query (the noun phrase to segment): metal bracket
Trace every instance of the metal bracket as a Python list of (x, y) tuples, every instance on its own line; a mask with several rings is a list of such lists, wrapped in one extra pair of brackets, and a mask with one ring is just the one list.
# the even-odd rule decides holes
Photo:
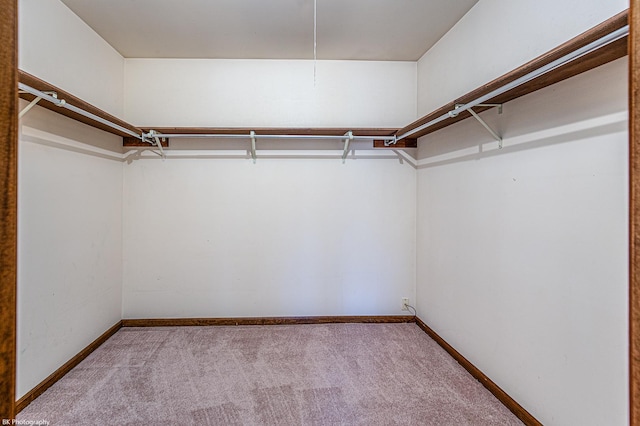
[(345, 136), (344, 143), (344, 148), (342, 158), (342, 163), (344, 164), (346, 160), (349, 150), (350, 144), (353, 139), (353, 133), (352, 131), (348, 131), (344, 136)]
[(153, 139), (160, 152), (161, 157), (165, 160), (166, 156), (161, 143), (160, 138), (155, 130), (150, 130), (147, 134), (143, 133), (142, 136), (142, 140), (154, 145), (154, 143), (147, 140), (146, 138), (149, 137)]
[(23, 109), (19, 112), (18, 119), (20, 119), (28, 112), (43, 98), (39, 97), (36, 97)]
[(384, 146), (387, 147), (392, 145), (396, 145), (398, 141), (397, 139), (397, 135), (395, 135), (394, 134), (393, 139), (385, 139), (384, 142)]
[(251, 143), (251, 155), (254, 165), (256, 162), (256, 138), (255, 131), (252, 130), (250, 133)]
[[(498, 147), (501, 149), (503, 148), (503, 141), (502, 137), (495, 132), (470, 106), (467, 110), (499, 143)], [(455, 117), (459, 114), (455, 111), (465, 105), (456, 103), (454, 111), (450, 111), (449, 114), (451, 117)], [(503, 113), (502, 112), (502, 104), (479, 104), (475, 106), (497, 106), (499, 114)]]
[(498, 114), (502, 114), (503, 112), (503, 104), (491, 103), (480, 103), (482, 104), (478, 104), (475, 106), (482, 107), (497, 107), (498, 109)]
[[(41, 100), (42, 100), (42, 97), (38, 96), (36, 96), (26, 107), (19, 112), (18, 119), (20, 119), (25, 115)], [(49, 92), (42, 92), (53, 97), (57, 99), (57, 93), (52, 91), (47, 91)], [(56, 105), (60, 106), (62, 105), (66, 102), (62, 99), (59, 104)], [(29, 92), (23, 91), (19, 91), (19, 93), (27, 93)]]

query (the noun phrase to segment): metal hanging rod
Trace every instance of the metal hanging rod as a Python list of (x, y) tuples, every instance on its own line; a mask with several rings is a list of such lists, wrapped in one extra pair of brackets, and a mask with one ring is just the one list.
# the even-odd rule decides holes
[(154, 143), (145, 139), (142, 135), (105, 119), (68, 103), (64, 99), (59, 99), (39, 90), (32, 88), (32, 87), (22, 83), (18, 83), (19, 90), (29, 93), (41, 99), (52, 103), (60, 107), (67, 109), (92, 120), (146, 142), (153, 144)]
[[(182, 134), (156, 133), (156, 136), (162, 138), (175, 139), (198, 138), (236, 138), (249, 139), (252, 137), (252, 133), (240, 134)], [(345, 140), (345, 135), (299, 135), (289, 134), (285, 135), (269, 134), (254, 134), (253, 136), (257, 139), (328, 139)], [(353, 135), (353, 140), (381, 140), (392, 141), (396, 139), (396, 137), (392, 135), (382, 136), (361, 136)]]
[(594, 51), (600, 48), (623, 38), (629, 34), (629, 26), (627, 25), (584, 46), (521, 77), (469, 102), (430, 121), (397, 137), (397, 140), (404, 139), (445, 120), (486, 102), (512, 89), (528, 82), (568, 63)]

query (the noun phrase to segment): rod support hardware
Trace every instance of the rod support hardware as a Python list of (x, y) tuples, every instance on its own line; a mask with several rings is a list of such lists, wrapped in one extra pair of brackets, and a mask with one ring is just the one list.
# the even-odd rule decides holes
[(398, 141), (397, 136), (398, 135), (393, 135), (393, 138), (391, 139), (384, 139), (384, 146), (389, 147), (387, 146), (396, 145)]
[(20, 119), (36, 105), (42, 98), (38, 96), (37, 96), (23, 109), (19, 112), (18, 119)]
[[(474, 107), (497, 107), (498, 109), (498, 114), (502, 114), (503, 112), (503, 104), (499, 103), (482, 103), (480, 104), (473, 105), (470, 107), (468, 107), (469, 110)], [(448, 115), (453, 118), (460, 114), (460, 109), (465, 107), (467, 105), (465, 104), (455, 104), (454, 106), (454, 110), (450, 111)]]
[(143, 132), (140, 138), (142, 142), (144, 142), (148, 143), (153, 146), (155, 143), (153, 139), (152, 139), (154, 135), (154, 131), (152, 130), (151, 130), (147, 133)]
[(472, 108), (468, 108), (469, 113), (492, 135), (494, 139), (498, 141), (499, 150), (503, 148), (503, 141), (502, 137), (497, 134)]
[[(157, 146), (160, 152), (161, 157), (164, 159), (166, 158), (166, 155), (163, 149), (162, 144), (160, 140), (159, 134), (154, 130), (151, 130), (147, 133), (143, 133), (142, 136), (142, 140), (145, 142), (150, 143), (153, 147), (153, 145)], [(150, 140), (146, 138), (151, 138), (151, 140)]]
[(344, 136), (345, 137), (344, 142), (344, 148), (342, 158), (342, 163), (344, 164), (348, 155), (350, 144), (354, 137), (352, 131), (348, 131)]
[[(499, 149), (503, 148), (503, 138), (496, 133), (473, 109), (473, 107), (468, 107), (464, 104), (455, 104), (454, 109), (448, 113), (451, 118), (455, 117), (459, 114), (459, 110), (463, 108), (471, 114), (499, 143)], [(502, 104), (477, 104), (474, 106), (489, 107), (498, 107), (498, 113), (501, 114), (503, 109)]]
[[(54, 99), (58, 99), (58, 95), (57, 92), (53, 91), (46, 91), (42, 92), (44, 93), (54, 98)], [(66, 103), (67, 102), (63, 99), (59, 99), (59, 102), (55, 104), (56, 106), (60, 107), (64, 107), (64, 106)]]
[(497, 107), (498, 109), (498, 114), (502, 114), (503, 112), (503, 104), (493, 103), (482, 103), (475, 106), (482, 107)]
[(465, 105), (463, 104), (455, 104), (454, 106), (454, 110), (452, 110), (447, 113), (449, 117), (453, 118), (458, 116), (459, 115), (459, 111), (457, 111)]
[[(35, 98), (23, 109), (19, 112), (18, 119), (20, 119), (30, 111), (33, 107), (37, 105), (39, 101), (43, 99), (41, 96), (35, 96)], [(57, 99), (57, 92), (53, 91), (45, 91), (41, 93), (43, 93)], [(58, 106), (62, 106), (66, 103), (64, 100), (60, 100), (60, 103), (56, 104)], [(20, 89), (19, 93), (23, 94), (30, 93)]]
[(256, 136), (255, 131), (252, 130), (250, 133), (251, 145), (251, 155), (254, 165), (256, 162)]

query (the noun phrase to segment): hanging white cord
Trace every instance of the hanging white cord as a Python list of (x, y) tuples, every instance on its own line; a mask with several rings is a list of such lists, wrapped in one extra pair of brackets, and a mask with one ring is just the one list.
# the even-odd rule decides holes
[(316, 73), (317, 53), (317, 0), (314, 0), (314, 88), (316, 85)]

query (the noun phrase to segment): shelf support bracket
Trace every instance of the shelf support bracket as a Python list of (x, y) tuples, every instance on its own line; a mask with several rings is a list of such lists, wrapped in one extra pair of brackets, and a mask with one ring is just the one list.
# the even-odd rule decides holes
[[(157, 132), (153, 130), (150, 130), (149, 133), (143, 133), (142, 138), (144, 141), (148, 142), (152, 145), (156, 145), (158, 148), (160, 152), (161, 157), (164, 159), (166, 158), (166, 155), (162, 147), (162, 144), (159, 137)], [(150, 142), (145, 138), (149, 137), (153, 139), (154, 140)], [(155, 141), (155, 144), (152, 142)]]
[[(498, 142), (499, 144), (499, 149), (503, 149), (503, 138), (499, 135), (471, 108), (466, 109)], [(502, 112), (502, 104), (479, 104), (475, 106), (496, 106), (500, 109), (498, 111), (500, 115)], [(454, 110), (449, 113), (450, 117), (454, 117), (459, 114)], [(464, 106), (463, 104), (456, 104), (454, 109), (458, 109)]]
[(498, 141), (499, 145), (499, 149), (503, 149), (503, 140), (501, 136), (500, 136), (471, 108), (467, 109), (473, 117)]
[(250, 133), (251, 143), (251, 155), (254, 165), (256, 162), (256, 138), (255, 131), (252, 130)]
[(19, 112), (18, 118), (20, 119), (36, 105), (42, 98), (40, 97), (35, 97), (26, 107)]
[[(40, 100), (42, 100), (42, 97), (38, 96), (36, 96), (26, 107), (19, 112), (18, 119), (20, 119), (30, 111), (33, 107), (37, 105)], [(46, 91), (42, 93), (44, 93), (53, 97), (57, 99), (57, 92)], [(26, 92), (20, 91), (20, 93), (28, 93)], [(61, 101), (62, 104), (65, 101)]]
[(344, 148), (342, 158), (342, 163), (344, 164), (348, 155), (350, 144), (353, 139), (353, 133), (352, 131), (348, 131), (344, 136), (345, 136), (344, 143)]
[(482, 103), (475, 106), (482, 107), (497, 107), (498, 109), (498, 114), (502, 114), (503, 112), (503, 104), (493, 103)]

